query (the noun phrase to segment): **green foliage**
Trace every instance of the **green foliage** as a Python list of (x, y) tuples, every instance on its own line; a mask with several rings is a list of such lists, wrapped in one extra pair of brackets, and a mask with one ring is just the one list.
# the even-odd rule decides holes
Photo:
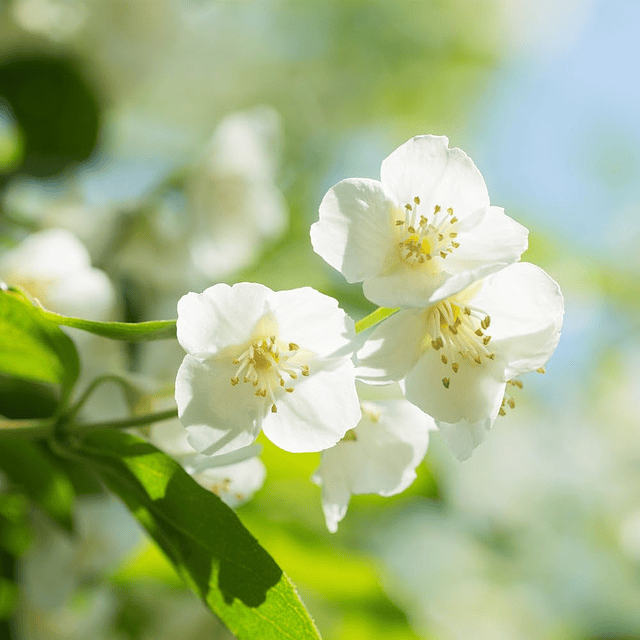
[(79, 358), (72, 340), (50, 320), (43, 316), (40, 310), (29, 302), (20, 292), (0, 290), (0, 351), (2, 355), (0, 362), (0, 414), (10, 418), (41, 417), (53, 414), (56, 404), (64, 405), (79, 375)]
[(112, 491), (119, 495), (176, 567), (185, 581), (240, 639), (280, 640), (285, 638), (298, 640), (319, 639), (318, 632), (287, 577), (275, 562), (244, 527), (233, 511), (216, 496), (202, 488), (174, 461), (151, 445), (133, 436), (114, 431), (105, 431), (59, 442), (62, 452), (90, 466)]
[(11, 482), (24, 490), (27, 496), (61, 526), (68, 531), (72, 531), (72, 513), (74, 494), (74, 489), (67, 475), (55, 462), (50, 455), (37, 444), (24, 440), (13, 439), (3, 441), (0, 450), (0, 466)]

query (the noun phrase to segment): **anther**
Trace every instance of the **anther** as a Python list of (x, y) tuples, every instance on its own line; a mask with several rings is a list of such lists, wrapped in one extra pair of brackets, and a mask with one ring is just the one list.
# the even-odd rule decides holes
[(441, 250), (440, 255), (443, 259), (447, 257), (448, 254), (442, 251)]
[(515, 401), (513, 398), (509, 398), (507, 401), (507, 403), (511, 409), (514, 409), (516, 405)]
[(539, 367), (541, 368), (536, 369), (536, 372), (543, 374), (547, 372), (546, 371), (544, 367)]
[(479, 365), (482, 364), (482, 361), (480, 356), (476, 356), (474, 357), (473, 358), (474, 362)]
[(461, 245), (457, 242), (453, 242), (451, 243), (454, 248), (457, 248)]
[(501, 407), (498, 412), (500, 416), (504, 416), (506, 415), (506, 411)]
[(299, 345), (295, 344), (297, 343), (290, 342), (288, 346), (289, 347), (289, 351), (295, 351), (299, 349)]
[(303, 365), (301, 372), (303, 376), (309, 376), (310, 373), (308, 365)]
[(415, 198), (414, 196), (414, 203), (417, 205), (421, 204), (420, 203), (420, 199), (417, 195)]
[(490, 343), (491, 337), (492, 336), (485, 336), (482, 341), (485, 346)]
[(441, 211), (441, 209), (440, 205), (435, 205), (434, 210), (435, 215)]
[(233, 386), (237, 386), (235, 385), (239, 384), (239, 378), (236, 376), (231, 378), (231, 385)]
[(441, 359), (442, 363), (446, 365), (448, 363), (448, 359), (447, 359), (446, 355), (443, 354), (441, 357)]
[(464, 314), (469, 316), (471, 315), (471, 311), (469, 307), (464, 307), (463, 312)]
[(415, 234), (416, 232), (415, 228), (413, 226), (409, 226), (407, 229), (407, 231), (411, 234)]
[(453, 369), (454, 373), (457, 373), (459, 369), (459, 364), (454, 362), (451, 366), (452, 366), (452, 371)]
[(451, 218), (449, 222), (452, 224), (454, 224), (458, 222), (458, 218), (454, 216), (454, 217)]
[(271, 412), (273, 413), (277, 413), (277, 408), (275, 404), (272, 404), (271, 408)]
[(396, 220), (395, 225), (398, 226), (402, 226), (404, 223), (404, 221), (402, 220)]
[(410, 204), (406, 204), (405, 207), (405, 208), (407, 211), (411, 211), (412, 210), (412, 206)]
[(458, 234), (455, 232), (450, 232), (449, 235), (450, 238), (456, 238)]
[(453, 215), (453, 210), (450, 206), (447, 210), (447, 212), (449, 215)]
[(483, 336), (484, 334), (482, 330), (483, 329), (476, 329), (474, 333), (478, 336)]
[(293, 393), (294, 389), (290, 387), (288, 388), (285, 387), (285, 391), (289, 393)]
[(442, 381), (443, 384), (446, 389), (448, 389), (450, 385), (450, 379), (448, 378), (443, 378)]

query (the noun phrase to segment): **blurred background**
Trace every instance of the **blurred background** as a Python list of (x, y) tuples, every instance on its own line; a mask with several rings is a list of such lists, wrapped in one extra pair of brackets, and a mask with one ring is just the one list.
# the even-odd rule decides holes
[[(175, 317), (178, 297), (220, 281), (257, 281), (276, 289), (310, 285), (336, 298), (357, 319), (372, 310), (356, 286), (349, 286), (311, 250), (308, 231), (325, 190), (344, 177), (378, 177), (382, 158), (415, 134), (443, 134), (470, 155), (486, 179), (492, 202), (532, 230), (526, 259), (539, 265), (560, 283), (567, 304), (563, 336), (544, 376), (525, 378), (516, 409), (501, 418), (470, 460), (458, 464), (435, 433), (414, 486), (394, 499), (356, 495), (336, 535), (326, 532), (318, 488), (308, 481), (318, 463), (317, 454), (291, 455), (264, 442), (265, 483), (238, 512), (244, 523), (290, 575), (326, 639), (581, 640), (640, 638), (640, 301), (640, 81), (640, 3), (635, 0), (424, 0), (236, 1), (177, 0), (0, 0), (0, 278), (28, 289), (57, 312), (99, 319), (141, 320)], [(21, 639), (141, 639), (230, 637), (189, 592), (119, 504), (89, 485), (78, 505), (79, 535), (71, 540), (38, 512), (25, 514), (30, 533), (21, 550), (18, 625)], [(104, 371), (125, 371), (147, 388), (146, 404), (168, 395), (182, 354), (177, 343), (130, 348), (79, 335), (84, 385)], [(97, 420), (124, 415), (128, 408), (119, 395), (105, 392), (86, 407)]]

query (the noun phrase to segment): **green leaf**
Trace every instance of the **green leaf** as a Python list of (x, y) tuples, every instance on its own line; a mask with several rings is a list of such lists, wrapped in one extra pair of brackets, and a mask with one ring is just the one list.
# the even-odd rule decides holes
[(55, 412), (59, 402), (58, 386), (48, 383), (23, 379), (0, 374), (0, 412), (4, 417), (14, 420), (33, 418), (44, 418), (52, 416)]
[[(0, 373), (23, 382), (24, 391), (29, 391), (27, 382), (32, 381), (40, 388), (36, 395), (49, 395), (44, 390), (47, 384), (59, 387), (58, 400), (63, 404), (68, 397), (79, 375), (79, 358), (72, 340), (54, 323), (44, 317), (39, 309), (34, 306), (20, 292), (0, 290)], [(0, 405), (0, 414), (5, 415), (4, 405)], [(24, 405), (16, 410), (24, 412)], [(43, 417), (39, 415), (30, 417)]]
[(320, 636), (290, 581), (275, 562), (244, 527), (234, 512), (215, 495), (199, 486), (176, 462), (141, 439), (116, 431), (104, 431), (58, 443), (65, 452), (89, 465), (115, 493), (121, 497), (175, 566), (189, 587), (194, 590), (240, 640), (318, 640)]
[(45, 452), (38, 444), (25, 440), (9, 439), (3, 441), (0, 447), (0, 466), (11, 482), (22, 488), (28, 497), (67, 531), (72, 532), (72, 512), (74, 497), (74, 491), (73, 486), (66, 474), (54, 461), (51, 455)]

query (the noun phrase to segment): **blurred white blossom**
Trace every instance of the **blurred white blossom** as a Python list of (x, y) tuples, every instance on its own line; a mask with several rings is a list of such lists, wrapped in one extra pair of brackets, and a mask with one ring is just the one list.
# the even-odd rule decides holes
[(279, 115), (274, 109), (264, 106), (249, 111), (233, 113), (220, 122), (199, 165), (188, 183), (187, 193), (190, 209), (194, 219), (194, 232), (192, 244), (192, 257), (196, 270), (210, 280), (222, 278), (252, 262), (265, 241), (278, 238), (286, 228), (288, 218), (286, 202), (275, 181), (279, 167), (282, 126)]
[(215, 456), (206, 456), (197, 452), (189, 443), (186, 431), (178, 421), (168, 421), (156, 424), (150, 429), (149, 439), (155, 445), (180, 463), (183, 467), (200, 485), (218, 495), (225, 503), (234, 508), (248, 501), (263, 484), (266, 476), (266, 468), (259, 458), (261, 449), (260, 445), (252, 445), (231, 453)]

